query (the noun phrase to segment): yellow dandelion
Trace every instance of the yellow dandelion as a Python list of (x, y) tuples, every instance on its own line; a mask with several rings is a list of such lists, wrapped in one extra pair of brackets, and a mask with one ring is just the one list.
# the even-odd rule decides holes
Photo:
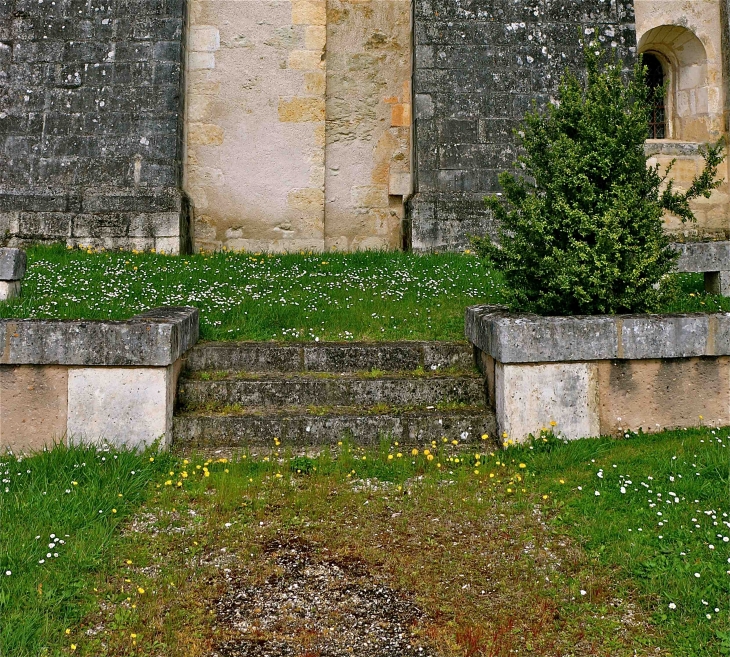
[(111, 511), (114, 515), (115, 514), (117, 513), (117, 509), (116, 508), (112, 508)]
[(143, 595), (145, 593), (145, 589), (141, 587), (138, 587), (137, 590), (138, 594)]
[(520, 463), (519, 466), (520, 469), (523, 469), (527, 467), (525, 463)]
[(387, 459), (389, 460), (393, 460), (394, 457), (393, 454), (388, 454), (388, 455)]
[(165, 480), (165, 486), (169, 486), (172, 485), (172, 481), (171, 480), (167, 480), (166, 482)]
[(412, 455), (415, 456), (419, 454), (419, 453), (418, 449), (414, 448), (413, 448), (411, 452)]
[(488, 438), (488, 434), (484, 433), (486, 434), (482, 434), (481, 439), (483, 440), (487, 440)]
[(557, 424), (557, 422), (553, 420), (550, 421), (550, 426), (553, 427), (555, 427)]
[(402, 453), (398, 452), (396, 455), (397, 458), (402, 458)]
[(435, 458), (434, 457), (432, 454), (428, 454), (427, 456), (427, 460), (430, 461), (431, 461)]

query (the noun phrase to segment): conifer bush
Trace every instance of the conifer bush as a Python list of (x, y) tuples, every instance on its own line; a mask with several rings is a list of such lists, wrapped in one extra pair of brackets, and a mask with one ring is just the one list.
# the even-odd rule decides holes
[(674, 268), (677, 255), (663, 229), (662, 217), (666, 209), (684, 221), (696, 221), (688, 202), (700, 196), (707, 197), (723, 182), (716, 180), (717, 168), (724, 158), (724, 140), (702, 149), (706, 167), (685, 192), (676, 191), (670, 178), (671, 166), (661, 174), (658, 166), (648, 167), (644, 147), (654, 91), (646, 85), (644, 68), (640, 60), (628, 77), (620, 65), (592, 44), (584, 50), (586, 74), (582, 80), (568, 71), (561, 80), (556, 101), (541, 113), (535, 110), (528, 114), (517, 137), (523, 153), (517, 161), (518, 175), (505, 172), (499, 178), (504, 194), (484, 199), (500, 224), (498, 245), (487, 237), (473, 238), (475, 249), (504, 274), (507, 302), (513, 310), (560, 315), (656, 312), (668, 288), (661, 280)]

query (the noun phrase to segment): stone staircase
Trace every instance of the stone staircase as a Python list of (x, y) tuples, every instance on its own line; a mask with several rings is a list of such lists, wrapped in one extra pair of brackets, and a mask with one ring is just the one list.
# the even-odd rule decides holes
[(245, 343), (200, 343), (189, 353), (179, 381), (177, 406), (174, 419), (174, 447), (179, 448), (226, 448), (271, 446), (276, 437), (286, 446), (299, 447), (334, 444), (345, 438), (362, 445), (375, 444), (387, 437), (404, 445), (422, 445), (433, 440), (480, 441), (485, 432), (493, 439), (496, 431), (495, 415), (486, 403), (484, 380), (474, 367), (471, 346), (455, 343), (315, 343), (286, 345)]

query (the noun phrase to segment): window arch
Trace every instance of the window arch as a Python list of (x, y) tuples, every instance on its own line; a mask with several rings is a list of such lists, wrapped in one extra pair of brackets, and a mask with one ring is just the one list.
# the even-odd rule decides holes
[[(648, 30), (639, 40), (639, 52), (643, 54), (645, 65), (651, 68), (647, 80), (650, 84), (661, 75), (662, 80), (667, 82), (667, 90), (662, 108), (656, 107), (656, 114), (664, 113), (664, 135), (649, 138), (679, 139), (694, 141), (706, 141), (709, 137), (710, 125), (712, 121), (709, 100), (711, 95), (708, 80), (708, 60), (705, 46), (693, 32), (685, 27), (676, 25), (663, 25)], [(661, 133), (660, 121), (659, 125), (656, 132)]]

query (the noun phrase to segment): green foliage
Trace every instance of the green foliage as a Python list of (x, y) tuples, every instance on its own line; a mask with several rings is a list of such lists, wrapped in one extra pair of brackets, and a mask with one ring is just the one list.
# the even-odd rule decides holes
[(518, 160), (519, 176), (504, 172), (499, 179), (505, 194), (484, 199), (500, 224), (500, 246), (485, 238), (474, 238), (476, 250), (504, 272), (507, 302), (515, 310), (559, 315), (645, 312), (656, 311), (667, 295), (667, 288), (659, 283), (673, 268), (677, 257), (663, 231), (662, 216), (666, 209), (684, 221), (695, 221), (688, 202), (700, 196), (707, 197), (723, 182), (716, 179), (718, 165), (724, 160), (722, 140), (704, 149), (705, 168), (686, 192), (677, 192), (668, 177), (672, 166), (662, 175), (657, 167), (648, 167), (644, 150), (650, 105), (654, 94), (646, 85), (641, 60), (626, 81), (620, 62), (605, 61), (605, 55), (592, 45), (584, 50), (587, 74), (584, 81), (569, 72), (562, 79), (555, 104), (550, 104), (544, 113), (528, 112), (518, 138), (524, 153)]

